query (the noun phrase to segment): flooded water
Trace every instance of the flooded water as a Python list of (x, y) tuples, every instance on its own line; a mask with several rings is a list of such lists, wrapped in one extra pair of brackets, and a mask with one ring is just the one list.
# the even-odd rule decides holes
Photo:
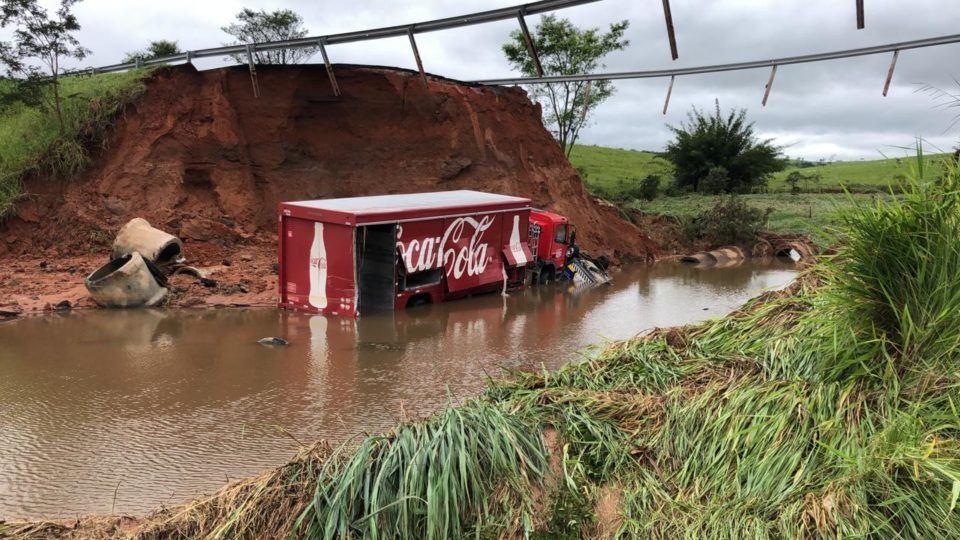
[[(501, 366), (532, 364), (555, 368), (586, 353), (584, 347), (629, 337), (656, 326), (677, 325), (724, 314), (760, 292), (786, 284), (795, 273), (789, 265), (773, 262), (722, 269), (703, 269), (665, 263), (649, 267), (633, 267), (614, 275), (614, 285), (580, 292), (558, 286), (519, 291), (507, 298), (491, 295), (401, 313), (346, 320), (271, 310), (97, 311), (29, 318), (0, 324), (0, 519), (36, 517), (63, 518), (98, 512), (141, 513), (218, 489), (224, 482), (284, 463), (297, 451), (297, 441), (338, 440), (391, 427), (403, 413), (414, 417), (477, 394)], [(268, 348), (255, 342), (266, 335), (289, 339), (289, 347)]]

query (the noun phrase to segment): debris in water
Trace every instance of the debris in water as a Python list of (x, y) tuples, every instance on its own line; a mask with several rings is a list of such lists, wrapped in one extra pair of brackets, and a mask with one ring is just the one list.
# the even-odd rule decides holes
[(266, 337), (256, 341), (260, 344), (266, 346), (286, 346), (290, 344), (287, 340), (277, 337)]
[(93, 300), (100, 306), (124, 308), (147, 306), (153, 306), (167, 295), (166, 279), (154, 265), (148, 261), (138, 252), (133, 252), (108, 262), (88, 276), (85, 281), (85, 285)]

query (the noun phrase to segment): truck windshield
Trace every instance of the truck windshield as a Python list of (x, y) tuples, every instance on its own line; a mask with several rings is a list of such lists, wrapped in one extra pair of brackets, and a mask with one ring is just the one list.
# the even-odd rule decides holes
[(555, 242), (560, 243), (567, 243), (567, 225), (563, 224), (561, 225), (557, 225), (555, 232)]

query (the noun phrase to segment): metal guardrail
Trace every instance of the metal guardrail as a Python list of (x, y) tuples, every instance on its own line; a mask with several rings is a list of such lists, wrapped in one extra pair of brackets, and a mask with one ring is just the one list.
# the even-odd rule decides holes
[(73, 73), (104, 73), (122, 71), (139, 67), (184, 62), (199, 58), (220, 57), (239, 54), (246, 55), (252, 52), (304, 48), (321, 48), (325, 45), (332, 45), (395, 37), (401, 37), (498, 21), (514, 19), (520, 19), (522, 27), (524, 16), (545, 13), (576, 6), (600, 1), (602, 0), (542, 0), (530, 3), (459, 16), (451, 17), (423, 22), (321, 36), (316, 36), (283, 41), (234, 45), (188, 51), (184, 53), (135, 62), (122, 63), (99, 67), (78, 70)]
[(884, 81), (882, 96), (887, 95), (896, 64), (900, 51), (914, 49), (960, 43), (960, 34), (949, 35), (861, 48), (762, 60), (684, 68), (656, 70), (616, 72), (608, 73), (489, 79), (470, 81), (476, 84), (495, 85), (538, 84), (598, 81), (671, 77), (662, 114), (666, 114), (675, 78), (684, 75), (702, 74), (763, 68), (771, 68), (770, 76), (764, 88), (762, 106), (766, 105), (778, 66), (816, 62), (872, 55), (892, 52), (893, 56)]
[(609, 80), (653, 78), (710, 73), (772, 67), (879, 54), (889, 52), (950, 44), (960, 43), (960, 34), (944, 36), (847, 50), (762, 60), (694, 67), (657, 70), (617, 72), (593, 74), (564, 75), (537, 77), (518, 77), (470, 81), (478, 84), (497, 85), (526, 84)]

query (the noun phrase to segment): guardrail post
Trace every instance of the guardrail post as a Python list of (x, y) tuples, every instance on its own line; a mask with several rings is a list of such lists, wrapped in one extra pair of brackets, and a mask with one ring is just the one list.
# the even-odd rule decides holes
[(893, 54), (892, 60), (888, 70), (882, 94), (883, 98), (887, 96), (889, 88), (900, 51), (896, 49)]
[(136, 57), (135, 60), (135, 66), (138, 70), (139, 69), (143, 68), (143, 58), (141, 57)]
[(528, 51), (533, 61), (538, 76), (542, 77), (544, 74), (542, 66), (532, 38), (529, 32), (524, 16), (524, 11), (521, 9), (517, 9), (517, 16), (521, 31)]
[(671, 52), (671, 56), (673, 60), (678, 60), (678, 53), (675, 32), (669, 0), (662, 0), (663, 7), (668, 36), (669, 44)]
[(669, 84), (663, 108), (662, 114), (665, 115), (667, 114), (668, 107), (670, 100), (675, 79), (675, 75), (671, 75)]
[(188, 51), (184, 54), (186, 54), (186, 63), (188, 64), (192, 64), (193, 51)]
[(255, 99), (260, 97), (260, 92), (253, 54), (253, 49), (251, 44), (246, 44), (246, 52), (253, 90)]
[(409, 27), (407, 33), (416, 62), (423, 82), (425, 86), (428, 86), (428, 82), (425, 73), (414, 36), (413, 27)]
[(326, 51), (324, 40), (318, 40), (319, 49), (322, 56), (334, 95), (339, 97), (341, 94), (336, 77)]
[(765, 87), (764, 95), (762, 101), (762, 106), (766, 106), (767, 102), (777, 70), (777, 65), (774, 64), (772, 67), (771, 73), (767, 83)]

